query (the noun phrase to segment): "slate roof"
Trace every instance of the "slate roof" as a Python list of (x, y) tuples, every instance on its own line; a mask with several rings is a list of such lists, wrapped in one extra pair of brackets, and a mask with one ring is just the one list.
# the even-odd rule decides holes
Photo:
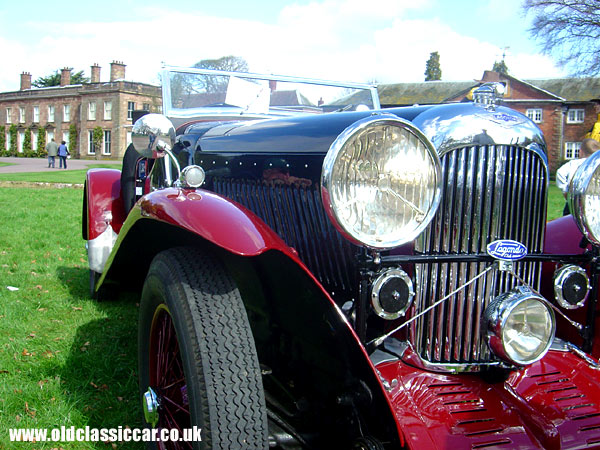
[(435, 104), (442, 103), (448, 99), (455, 97), (461, 93), (466, 93), (479, 82), (472, 80), (470, 81), (455, 82), (435, 81), (411, 83), (382, 84), (378, 86), (378, 91), (382, 105), (403, 105), (424, 104)]
[[(452, 82), (436, 81), (409, 83), (381, 84), (378, 88), (381, 104), (386, 105), (439, 104), (454, 98), (459, 98), (465, 95), (474, 87), (481, 83), (477, 80)], [(552, 97), (569, 102), (584, 102), (600, 98), (600, 78), (568, 78), (520, 80), (508, 75), (507, 78), (513, 82), (522, 82), (544, 91)]]
[(544, 90), (552, 93), (568, 101), (576, 102), (587, 101), (594, 99), (600, 99), (600, 78), (560, 78), (558, 79), (524, 80), (525, 82)]

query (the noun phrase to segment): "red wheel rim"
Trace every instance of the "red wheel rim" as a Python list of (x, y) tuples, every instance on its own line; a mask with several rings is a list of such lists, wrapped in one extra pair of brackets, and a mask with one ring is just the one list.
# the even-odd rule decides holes
[[(159, 421), (157, 427), (159, 431), (163, 429), (178, 429), (180, 439), (184, 436), (183, 430), (191, 428), (191, 420), (187, 395), (187, 388), (179, 346), (171, 316), (165, 306), (161, 304), (155, 313), (150, 333), (149, 384), (156, 393), (159, 399)], [(169, 442), (158, 442), (159, 449), (191, 449), (193, 445), (189, 442)]]

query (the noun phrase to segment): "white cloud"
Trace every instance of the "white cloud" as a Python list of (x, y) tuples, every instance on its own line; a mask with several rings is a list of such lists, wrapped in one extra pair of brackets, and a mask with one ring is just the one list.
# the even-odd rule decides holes
[[(231, 54), (244, 57), (253, 71), (349, 81), (366, 81), (375, 79), (381, 82), (423, 81), (426, 61), (432, 51), (440, 52), (443, 80), (467, 80), (481, 77), (484, 69), (490, 69), (502, 50), (492, 44), (465, 35), (437, 19), (423, 20), (407, 20), (407, 12), (424, 4), (414, 1), (382, 0), (374, 7), (365, 6), (364, 0), (324, 0), (301, 5), (296, 4), (283, 7), (276, 23), (270, 24), (254, 21), (210, 16), (197, 12), (178, 13), (171, 10), (145, 9), (133, 20), (106, 22), (86, 22), (57, 24), (40, 21), (21, 24), (21, 36), (37, 36), (28, 44), (0, 36), (0, 46), (13, 69), (0, 72), (0, 91), (18, 90), (20, 71), (30, 71), (34, 80), (66, 65), (85, 72), (89, 76), (89, 66), (98, 62), (102, 67), (102, 80), (108, 80), (110, 62), (116, 59), (127, 63), (127, 79), (158, 84), (157, 74), (162, 61), (172, 65), (190, 65), (202, 59), (218, 57)], [(534, 77), (559, 76), (559, 72), (545, 56), (516, 53), (506, 60), (510, 70), (518, 77)], [(498, 7), (500, 0), (489, 0), (488, 7)], [(506, 0), (512, 5), (518, 0)]]

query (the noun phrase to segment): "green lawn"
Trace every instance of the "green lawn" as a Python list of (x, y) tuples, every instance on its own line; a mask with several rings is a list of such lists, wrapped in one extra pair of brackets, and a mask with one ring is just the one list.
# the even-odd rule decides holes
[[(25, 444), (9, 442), (8, 428), (56, 428), (61, 426), (96, 427), (140, 426), (136, 375), (137, 357), (136, 345), (137, 299), (133, 297), (114, 302), (98, 303), (88, 299), (88, 274), (86, 253), (81, 235), (81, 189), (60, 189), (0, 188), (0, 320), (0, 449), (112, 449), (111, 445), (96, 443)], [(118, 444), (117, 449), (143, 448), (141, 444)], [(19, 290), (10, 291), (9, 286)]]
[[(81, 170), (58, 170), (50, 172), (30, 172), (0, 173), (0, 181), (10, 181), (33, 182), (80, 184), (84, 184), (87, 169), (83, 169)], [(121, 169), (121, 165), (109, 164), (92, 164), (87, 168), (104, 168)]]

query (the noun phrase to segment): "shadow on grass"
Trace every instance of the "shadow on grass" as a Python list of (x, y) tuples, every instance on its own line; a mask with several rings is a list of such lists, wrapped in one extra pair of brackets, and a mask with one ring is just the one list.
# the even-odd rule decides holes
[[(137, 373), (137, 329), (138, 309), (135, 295), (131, 293), (124, 293), (119, 300), (95, 303), (96, 308), (104, 318), (90, 321), (81, 326), (77, 330), (65, 364), (56, 370), (64, 385), (64, 389), (72, 405), (85, 420), (85, 424), (93, 428), (141, 427), (141, 411), (139, 401)], [(95, 302), (89, 298), (88, 289), (89, 276), (87, 268), (59, 267), (57, 271), (58, 277), (69, 290), (72, 299), (78, 306), (83, 301)], [(127, 445), (123, 442), (118, 448), (129, 449), (142, 448), (142, 444), (131, 443)]]

